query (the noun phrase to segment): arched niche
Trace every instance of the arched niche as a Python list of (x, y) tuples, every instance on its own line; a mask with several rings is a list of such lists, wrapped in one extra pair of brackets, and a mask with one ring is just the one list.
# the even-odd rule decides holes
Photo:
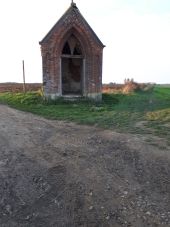
[(83, 91), (82, 92), (83, 84), (83, 50), (81, 45), (79, 41), (74, 34), (70, 34), (70, 35), (65, 42), (62, 49), (61, 58), (61, 68), (62, 88), (62, 95), (82, 95)]

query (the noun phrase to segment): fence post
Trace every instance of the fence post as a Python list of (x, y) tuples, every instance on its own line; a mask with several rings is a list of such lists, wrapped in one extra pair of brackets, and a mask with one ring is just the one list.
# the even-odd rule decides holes
[(23, 71), (23, 92), (25, 93), (26, 92), (25, 79), (25, 71), (24, 60), (22, 61)]

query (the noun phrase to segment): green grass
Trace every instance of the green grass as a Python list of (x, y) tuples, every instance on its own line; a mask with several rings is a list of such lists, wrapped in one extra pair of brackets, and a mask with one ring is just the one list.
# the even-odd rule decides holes
[[(7, 104), (18, 109), (40, 115), (52, 119), (72, 121), (82, 124), (95, 125), (105, 128), (110, 128), (120, 132), (137, 133), (150, 133), (152, 129), (152, 134), (158, 135), (167, 139), (167, 141), (170, 140), (170, 131), (169, 127), (170, 121), (170, 88), (162, 87), (155, 87), (153, 91), (143, 92), (139, 92), (127, 95), (119, 94), (103, 94), (103, 99), (102, 103), (95, 103), (88, 101), (76, 101), (72, 102), (60, 100), (47, 102), (41, 98), (40, 94), (36, 93), (19, 94), (5, 93), (0, 93), (0, 103)], [(144, 126), (139, 127), (138, 123), (144, 121)]]

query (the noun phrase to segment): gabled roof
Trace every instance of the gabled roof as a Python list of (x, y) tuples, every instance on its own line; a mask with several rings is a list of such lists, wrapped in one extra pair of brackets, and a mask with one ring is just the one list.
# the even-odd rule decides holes
[(71, 5), (68, 9), (63, 15), (52, 28), (42, 40), (42, 41), (39, 42), (40, 45), (48, 41), (49, 37), (50, 38), (54, 31), (56, 31), (59, 26), (60, 26), (62, 21), (70, 14), (73, 12), (76, 14), (83, 23), (89, 30), (93, 36), (96, 41), (97, 42), (103, 47), (105, 47), (101, 41), (93, 30), (83, 16), (80, 12), (75, 3), (71, 3)]

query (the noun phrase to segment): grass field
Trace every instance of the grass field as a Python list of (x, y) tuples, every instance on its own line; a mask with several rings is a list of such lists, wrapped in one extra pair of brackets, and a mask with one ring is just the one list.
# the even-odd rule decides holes
[(103, 99), (102, 103), (96, 103), (85, 101), (78, 101), (70, 102), (61, 100), (47, 102), (43, 100), (40, 94), (35, 92), (24, 94), (20, 93), (16, 94), (8, 93), (4, 93), (0, 94), (0, 103), (9, 105), (18, 109), (40, 115), (50, 119), (73, 121), (82, 124), (95, 125), (104, 128), (110, 128), (120, 132), (134, 133), (139, 134), (150, 134), (157, 135), (164, 138), (168, 141), (170, 141), (170, 87), (159, 87), (154, 88), (152, 91), (144, 92), (138, 92), (127, 95), (119, 94), (103, 94)]

